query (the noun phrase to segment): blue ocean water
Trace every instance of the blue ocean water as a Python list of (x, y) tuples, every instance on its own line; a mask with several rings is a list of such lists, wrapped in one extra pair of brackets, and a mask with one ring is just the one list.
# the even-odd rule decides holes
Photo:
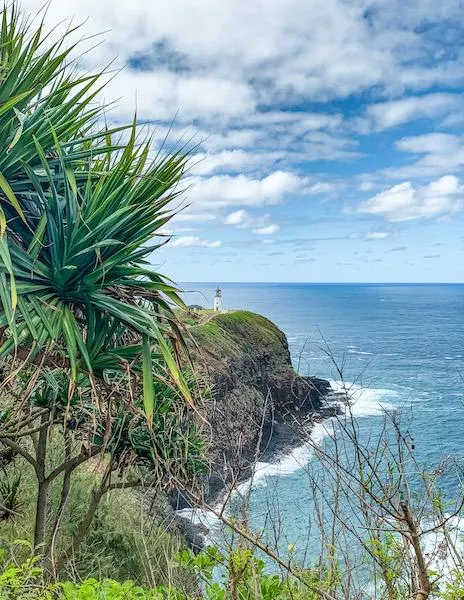
[[(361, 431), (369, 435), (379, 429), (382, 419), (378, 405), (398, 407), (407, 413), (408, 431), (414, 441), (417, 459), (427, 467), (438, 463), (442, 457), (450, 455), (464, 458), (464, 285), (342, 284), (277, 284), (227, 283), (221, 285), (223, 309), (247, 309), (264, 315), (277, 324), (287, 335), (294, 365), (303, 374), (309, 374), (333, 380), (341, 379), (327, 353), (328, 348), (339, 365), (343, 365), (344, 380), (365, 388), (356, 412)], [(281, 468), (269, 467), (251, 494), (251, 516), (254, 526), (272, 529), (272, 505), (279, 516), (279, 528), (292, 543), (307, 543), (311, 521), (311, 509), (306, 471), (294, 462), (283, 459)], [(185, 290), (196, 290), (185, 294), (186, 302), (212, 306), (215, 285), (196, 283), (183, 285)], [(296, 453), (302, 467), (310, 460), (303, 448)]]

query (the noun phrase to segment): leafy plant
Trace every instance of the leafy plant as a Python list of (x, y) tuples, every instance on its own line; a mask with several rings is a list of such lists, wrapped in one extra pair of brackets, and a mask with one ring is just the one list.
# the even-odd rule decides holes
[(33, 556), (31, 546), (27, 542), (21, 541), (17, 541), (14, 545), (23, 547), (30, 551), (30, 556), (25, 561), (18, 565), (12, 564), (6, 564), (3, 570), (0, 574), (0, 598), (3, 600), (52, 600), (54, 597), (55, 586), (49, 586), (46, 588), (37, 583), (42, 571), (39, 562), (39, 557)]
[[(264, 562), (256, 558), (250, 549), (230, 549), (226, 554), (214, 547), (210, 547), (196, 556), (191, 551), (184, 551), (179, 558), (180, 564), (194, 572), (203, 584), (197, 592), (188, 592), (173, 585), (161, 585), (151, 589), (138, 586), (132, 581), (119, 582), (112, 579), (99, 580), (91, 578), (78, 584), (71, 582), (62, 582), (55, 586), (41, 588), (44, 595), (30, 598), (52, 598), (48, 595), (53, 591), (60, 600), (191, 600), (195, 599), (212, 600), (319, 600), (320, 596), (313, 594), (304, 584), (289, 576), (264, 573)], [(9, 579), (14, 581), (16, 593), (22, 593), (32, 572), (36, 577), (40, 570), (27, 563), (24, 567), (24, 573), (28, 574), (25, 579), (17, 574), (13, 575), (10, 569)], [(219, 577), (215, 576), (216, 569), (220, 569), (227, 565)], [(239, 570), (240, 576), (235, 578)], [(20, 581), (27, 581), (24, 585)]]
[[(70, 43), (71, 30), (55, 41), (45, 34), (43, 24), (36, 26), (21, 17), (15, 2), (1, 9), (0, 40), (0, 278), (0, 355), (3, 378), (0, 419), (0, 444), (33, 466), (37, 488), (34, 534), (34, 550), (42, 552), (49, 572), (62, 568), (82, 543), (102, 497), (111, 490), (143, 483), (164, 487), (189, 480), (204, 467), (202, 442), (188, 408), (197, 394), (185, 379), (183, 366), (187, 354), (173, 306), (183, 306), (175, 284), (150, 266), (150, 255), (166, 241), (158, 232), (174, 214), (172, 204), (182, 190), (181, 181), (189, 156), (186, 150), (152, 153), (152, 139), (141, 137), (136, 118), (126, 126), (108, 129), (101, 118), (103, 109), (94, 102), (103, 85), (102, 73), (80, 76), (74, 61), (80, 46)], [(72, 543), (53, 564), (74, 470), (99, 453), (105, 465)], [(61, 434), (62, 454), (61, 461), (49, 468), (50, 439)], [(50, 524), (50, 491), (58, 479), (63, 487), (54, 521)], [(18, 482), (2, 492), (10, 507), (17, 503)]]
[(21, 490), (20, 486), (21, 482), (21, 474), (14, 473), (13, 476), (8, 476), (10, 475), (5, 467), (0, 467), (0, 521), (13, 518), (17, 515), (22, 503), (20, 499), (20, 494)]
[(98, 121), (102, 108), (94, 106), (93, 101), (101, 88), (101, 74), (81, 77), (67, 63), (76, 46), (67, 47), (69, 32), (55, 43), (50, 43), (41, 26), (34, 30), (21, 18), (14, 5), (3, 9), (0, 36), (0, 143), (0, 256), (0, 358), (14, 354), (20, 363), (59, 364), (70, 370), (70, 396), (80, 371), (101, 379), (114, 372), (142, 376), (145, 411), (149, 425), (153, 418), (153, 379), (162, 377), (191, 403), (191, 395), (178, 366), (174, 346), (183, 343), (172, 304), (183, 305), (173, 284), (150, 267), (148, 257), (163, 243), (155, 235), (173, 215), (170, 206), (181, 190), (179, 186), (188, 158), (187, 152), (158, 154), (150, 159), (151, 139), (139, 142), (136, 120), (128, 128), (129, 140), (112, 142), (120, 128), (110, 131), (99, 128)]

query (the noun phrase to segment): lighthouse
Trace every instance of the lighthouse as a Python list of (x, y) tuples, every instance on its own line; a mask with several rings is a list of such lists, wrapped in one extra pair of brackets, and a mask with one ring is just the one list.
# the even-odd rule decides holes
[(218, 287), (215, 292), (213, 307), (214, 312), (220, 312), (221, 310), (221, 300), (222, 292), (218, 285)]

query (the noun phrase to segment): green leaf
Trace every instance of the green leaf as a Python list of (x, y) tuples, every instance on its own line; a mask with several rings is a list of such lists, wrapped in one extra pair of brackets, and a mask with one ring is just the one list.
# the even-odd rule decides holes
[(8, 151), (11, 151), (18, 142), (22, 134), (24, 126), (24, 123), (26, 119), (26, 116), (15, 108), (14, 107), (14, 111), (17, 117), (19, 122), (19, 126), (16, 131), (12, 141), (11, 142), (8, 147)]
[(6, 230), (7, 222), (5, 214), (3, 210), (0, 205), (0, 238), (3, 238), (4, 234)]
[(2, 173), (0, 173), (0, 189), (2, 190), (9, 201), (13, 206), (23, 221), (26, 223), (26, 219), (19, 203), (13, 191), (8, 182)]
[(154, 399), (154, 393), (153, 370), (152, 358), (150, 344), (148, 336), (144, 335), (142, 341), (143, 375), (143, 388), (144, 408), (148, 426), (151, 427), (153, 421)]
[(73, 169), (70, 166), (66, 168), (66, 175), (69, 182), (71, 188), (75, 196), (77, 196), (78, 190), (76, 180)]
[(44, 234), (47, 224), (47, 214), (42, 214), (27, 251), (33, 258), (36, 258), (40, 251)]
[(165, 361), (168, 368), (169, 372), (186, 402), (193, 408), (194, 405), (190, 390), (173, 357), (172, 352), (163, 338), (159, 336), (158, 341), (163, 358)]
[(10, 287), (11, 305), (13, 313), (14, 313), (17, 303), (17, 294), (16, 285), (13, 267), (11, 260), (8, 244), (7, 238), (4, 236), (0, 238), (0, 258), (7, 270), (10, 278)]
[(16, 105), (24, 99), (31, 95), (32, 90), (28, 90), (12, 98), (0, 105), (0, 116), (1, 116), (8, 111), (12, 109)]

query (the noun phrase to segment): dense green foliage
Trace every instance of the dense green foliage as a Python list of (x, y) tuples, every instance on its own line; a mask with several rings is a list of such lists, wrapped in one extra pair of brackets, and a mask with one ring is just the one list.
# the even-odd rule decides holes
[[(21, 530), (38, 555), (48, 579), (56, 579), (67, 566), (81, 564), (110, 494), (125, 488), (162, 489), (188, 485), (205, 467), (202, 443), (191, 408), (198, 397), (197, 382), (186, 373), (185, 346), (173, 306), (184, 306), (174, 284), (150, 265), (150, 256), (166, 241), (160, 231), (174, 214), (173, 202), (182, 191), (181, 180), (190, 154), (186, 150), (164, 151), (139, 129), (135, 115), (132, 123), (111, 129), (105, 124), (104, 107), (97, 104), (105, 74), (81, 75), (77, 63), (80, 45), (71, 43), (73, 31), (45, 33), (44, 25), (22, 17), (15, 1), (0, 8), (0, 366), (2, 378), (0, 389), (0, 519), (13, 531)], [(85, 577), (96, 567), (106, 572), (100, 553), (103, 544), (107, 563), (119, 552), (129, 577), (137, 570), (130, 562), (136, 539), (125, 531), (108, 529), (105, 541), (87, 564)], [(79, 479), (94, 468), (95, 474), (86, 484), (79, 510), (73, 514)], [(26, 481), (30, 493), (27, 499), (22, 491)], [(147, 565), (154, 556), (146, 549)]]
[[(5, 450), (0, 451), (1, 482), (0, 487), (0, 546), (6, 548), (17, 538), (31, 540), (58, 577), (72, 560), (73, 571), (87, 577), (93, 574), (133, 578), (143, 582), (163, 581), (167, 561), (178, 549), (177, 537), (165, 533), (157, 524), (163, 518), (159, 508), (143, 518), (144, 509), (133, 490), (140, 489), (151, 498), (171, 487), (192, 485), (196, 475), (206, 470), (203, 439), (181, 400), (172, 388), (158, 382), (154, 386), (154, 423), (150, 428), (141, 408), (137, 413), (118, 407), (113, 410), (102, 404), (97, 411), (83, 376), (78, 379), (72, 398), (67, 400), (67, 379), (62, 373), (45, 369), (30, 397), (31, 409), (40, 411), (47, 424), (41, 431), (40, 454), (35, 447), (27, 424), (15, 430), (21, 445), (8, 446), (8, 440), (4, 439)], [(0, 407), (4, 429), (14, 417), (14, 398), (0, 395)], [(45, 500), (40, 500), (40, 491), (45, 486)], [(36, 527), (39, 520), (43, 523), (40, 530)], [(163, 507), (159, 499), (154, 507)], [(27, 374), (26, 369), (17, 383)]]
[[(182, 533), (177, 527), (164, 497), (160, 494), (140, 494), (129, 489), (112, 491), (100, 504), (83, 543), (70, 565), (59, 574), (62, 580), (69, 578), (79, 581), (89, 578), (103, 579), (111, 578), (123, 581), (129, 579), (138, 585), (149, 586), (170, 583), (189, 589), (194, 588), (194, 578), (183, 567), (175, 565), (175, 557), (185, 544)], [(30, 544), (16, 544), (18, 537), (29, 538), (34, 526), (34, 490), (32, 485), (26, 485), (29, 472), (25, 469), (21, 495), (21, 514), (19, 518), (0, 523), (0, 554), (6, 563), (23, 564), (31, 554)], [(94, 474), (81, 470), (74, 479), (72, 490), (62, 524), (60, 548), (68, 547), (88, 505), (90, 495), (95, 486)], [(59, 501), (59, 490), (54, 488), (51, 500), (54, 515)]]
[(267, 574), (264, 570), (264, 562), (255, 557), (253, 550), (246, 548), (238, 548), (222, 554), (216, 547), (211, 547), (196, 556), (188, 550), (178, 556), (177, 562), (187, 570), (192, 572), (201, 586), (195, 591), (188, 591), (172, 584), (158, 586), (154, 588), (141, 587), (130, 581), (121, 583), (112, 579), (90, 579), (78, 584), (70, 582), (59, 583), (51, 586), (36, 586), (40, 570), (35, 559), (31, 558), (18, 567), (8, 564), (0, 578), (0, 591), (2, 600), (25, 599), (32, 600), (58, 598), (64, 600), (188, 600), (195, 598), (209, 600), (315, 600), (320, 597), (313, 589), (314, 583), (321, 585), (316, 572), (300, 572), (297, 578), (287, 574), (283, 575)]
[[(159, 600), (318, 600), (324, 597), (324, 590), (329, 590), (333, 583), (324, 571), (319, 569), (300, 571), (294, 575), (288, 573), (278, 574), (266, 573), (262, 562), (249, 547), (230, 549), (225, 554), (214, 547), (210, 547), (196, 556), (187, 550), (178, 556), (177, 562), (193, 573), (201, 586), (194, 591), (188, 591), (171, 583), (150, 588), (140, 586), (131, 581), (119, 582), (113, 579), (88, 579), (80, 583), (64, 582), (48, 586), (37, 584), (41, 571), (36, 559), (31, 558), (19, 566), (7, 565), (0, 577), (0, 597), (4, 600)], [(446, 583), (433, 591), (431, 597), (435, 600), (462, 600), (464, 593), (464, 583), (458, 573), (454, 584)], [(398, 596), (398, 600), (404, 600), (409, 596)]]
[[(164, 240), (154, 237), (172, 216), (172, 202), (180, 192), (179, 184), (188, 158), (188, 153), (158, 153), (151, 159), (152, 140), (140, 141), (136, 123), (112, 131), (98, 123), (103, 109), (92, 103), (102, 87), (101, 74), (81, 77), (69, 63), (77, 48), (68, 46), (69, 32), (55, 43), (50, 43), (41, 26), (35, 29), (22, 19), (14, 5), (1, 11), (0, 51), (0, 258), (0, 356), (15, 355), (21, 361), (65, 365), (70, 371), (70, 393), (80, 371), (99, 378), (119, 373), (136, 375), (142, 371), (145, 409), (149, 423), (153, 417), (153, 380), (163, 375), (190, 402), (190, 393), (177, 366), (170, 342), (182, 342), (170, 302), (182, 304), (173, 285), (151, 268), (148, 259)], [(125, 137), (114, 140), (121, 129)]]

